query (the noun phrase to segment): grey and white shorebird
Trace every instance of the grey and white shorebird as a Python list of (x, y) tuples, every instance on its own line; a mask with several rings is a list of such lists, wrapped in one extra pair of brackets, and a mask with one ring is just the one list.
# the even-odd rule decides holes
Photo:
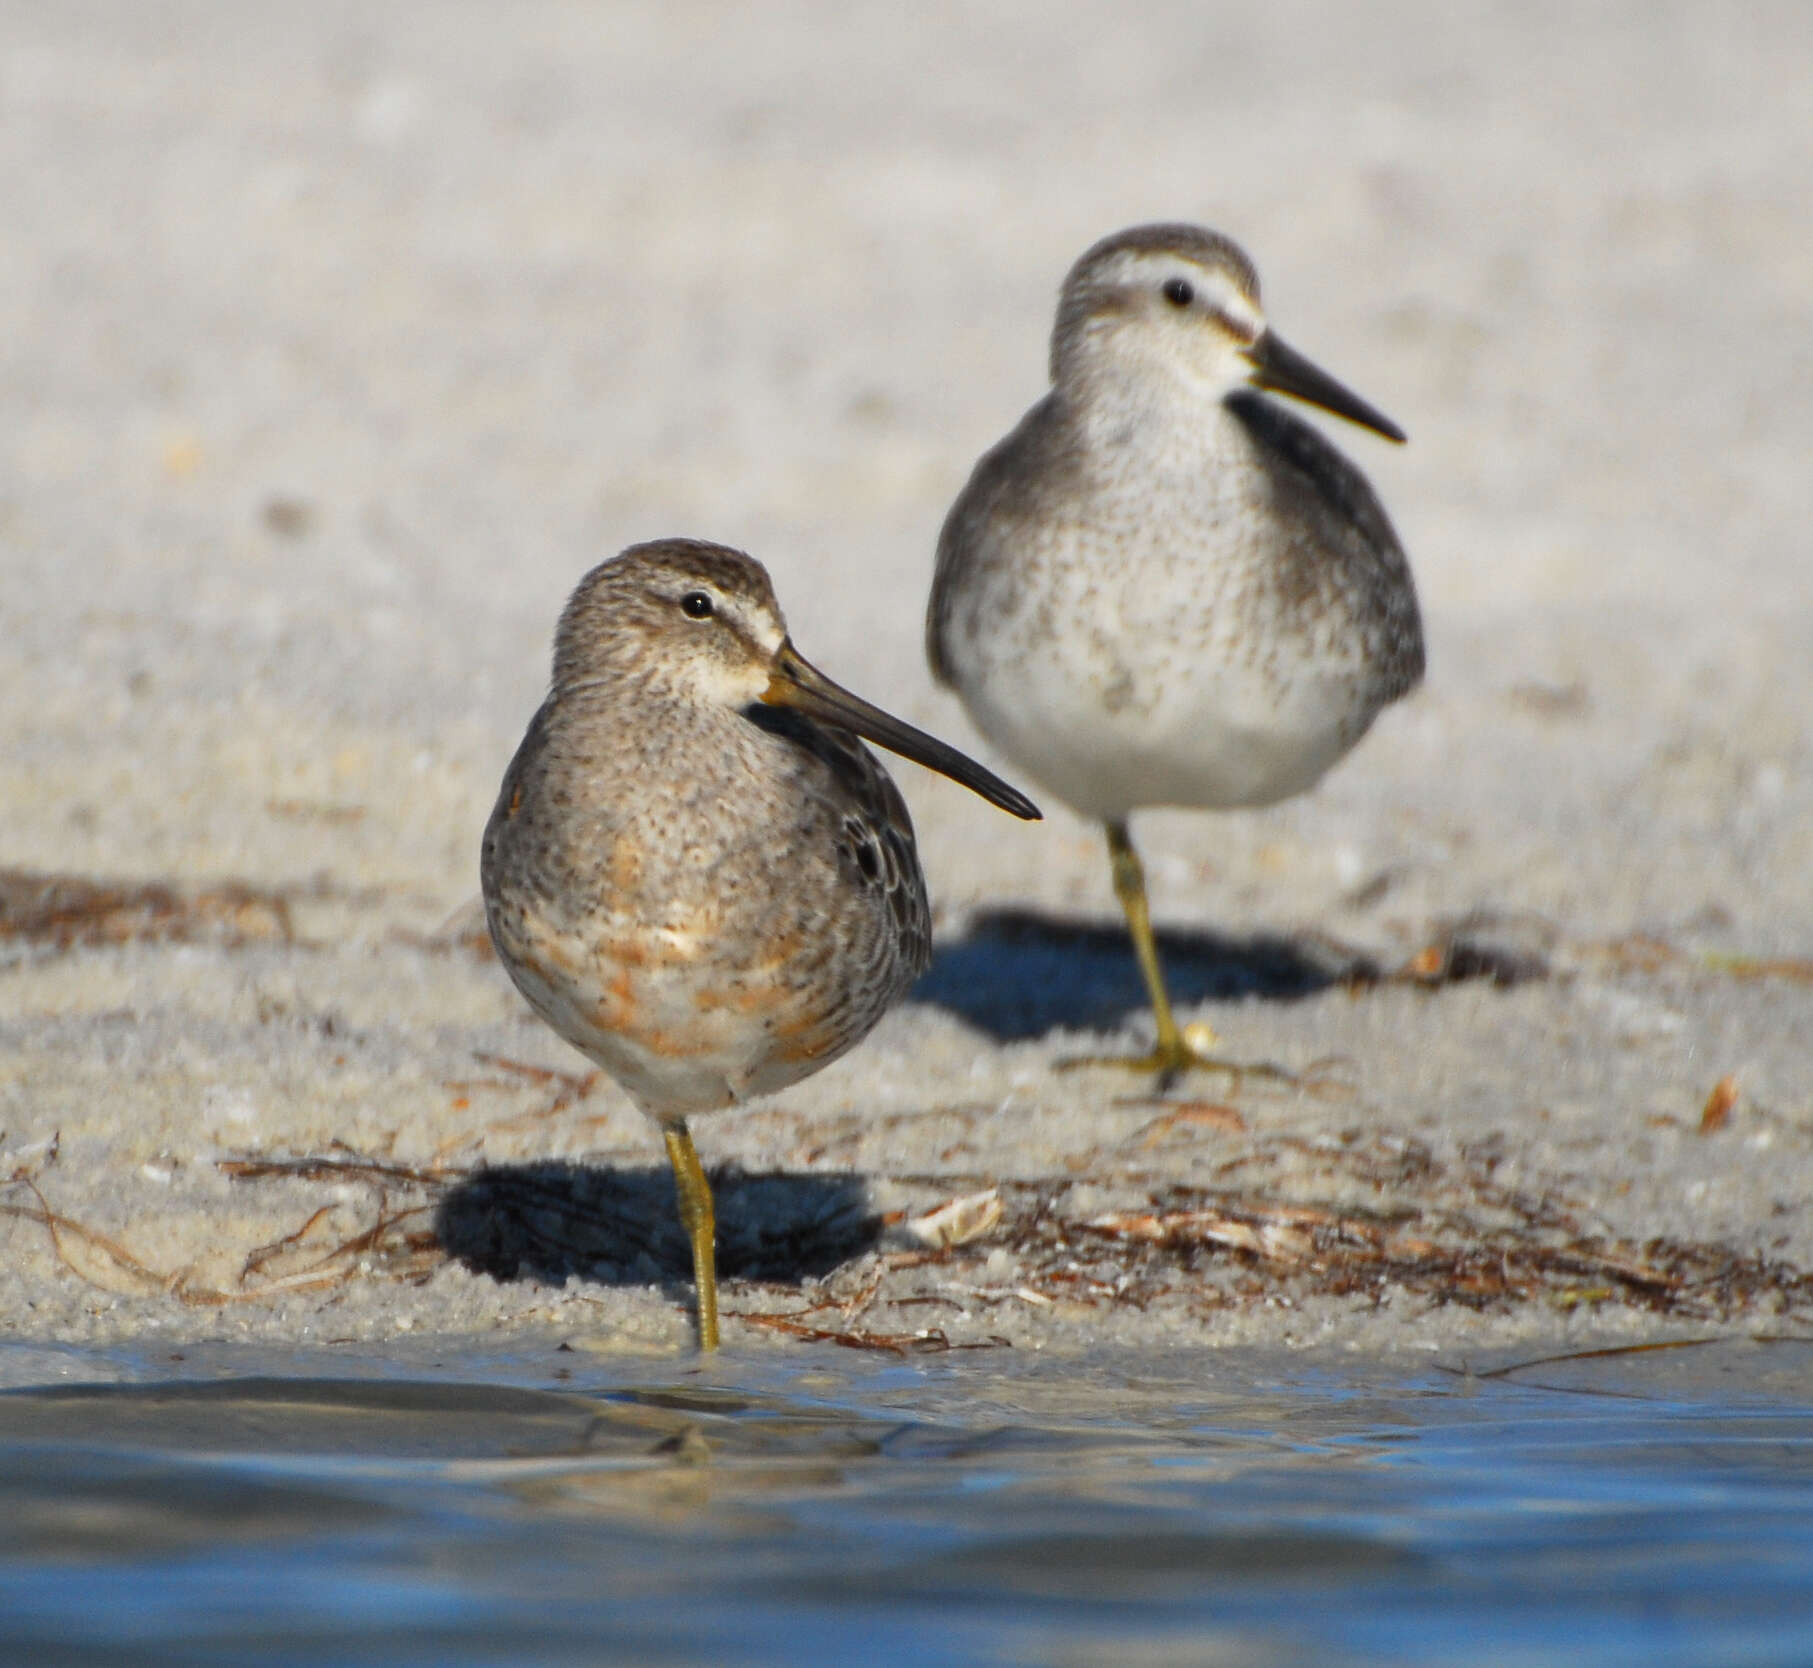
[(927, 619), (927, 651), (934, 677), (957, 692), (977, 727), (1020, 771), (1105, 828), (1113, 875), (1157, 1023), (1155, 1049), (1125, 1063), (1158, 1072), (1162, 1085), (1190, 1066), (1219, 1064), (1207, 1026), (1179, 1031), (1159, 964), (1130, 816), (1139, 807), (1233, 808), (1267, 805), (1307, 790), (1364, 735), (1381, 709), (1416, 686), (1424, 670), (1423, 636), (1411, 570), (1390, 522), (1364, 475), (1318, 432), (1267, 393), (1289, 396), (1401, 442), (1399, 427), (1283, 342), (1267, 323), (1252, 262), (1224, 235), (1186, 224), (1155, 224), (1126, 229), (1095, 244), (1073, 266), (1062, 287), (1051, 347), (1051, 391), (978, 464), (943, 525)]
[(633, 547), (589, 571), (568, 600), (556, 630), (551, 687), (508, 769), (482, 841), (481, 875), (489, 932), (504, 967), (529, 1004), (556, 1032), (611, 1075), (662, 1129), (694, 1262), (700, 1347), (718, 1347), (714, 1204), (686, 1120), (796, 1083), (854, 1047), (929, 964), (931, 919), (909, 815), (897, 788), (859, 736), (945, 774), (1022, 819), (1039, 817), (1033, 802), (959, 752), (850, 694), (818, 672), (795, 651), (764, 568), (723, 545), (670, 538)]

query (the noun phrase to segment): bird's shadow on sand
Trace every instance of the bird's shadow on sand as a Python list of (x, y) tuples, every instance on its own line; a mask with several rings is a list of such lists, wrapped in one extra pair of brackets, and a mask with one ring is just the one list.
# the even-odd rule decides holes
[[(691, 1292), (690, 1250), (678, 1224), (672, 1174), (666, 1166), (610, 1167), (546, 1161), (486, 1168), (456, 1183), (440, 1199), (434, 1227), (445, 1251), (470, 1269), (501, 1279), (563, 1284), (571, 1277), (619, 1285), (659, 1283), (677, 1297)], [(962, 938), (940, 946), (911, 999), (945, 1009), (1001, 1042), (1035, 1039), (1055, 1030), (1110, 1031), (1148, 1007), (1126, 929), (1119, 921), (1078, 922), (1021, 908), (977, 914)], [(796, 1286), (821, 1277), (875, 1247), (883, 1230), (862, 1176), (853, 1173), (785, 1174), (724, 1171), (712, 1175), (720, 1275)], [(1364, 956), (1315, 936), (1238, 935), (1175, 929), (1158, 932), (1158, 942), (1173, 999), (1180, 1007), (1211, 999), (1296, 1000), (1338, 983), (1378, 975)]]
[[(914, 988), (911, 999), (941, 1007), (1001, 1042), (1035, 1040), (1055, 1030), (1110, 1031), (1149, 1007), (1125, 925), (1120, 922), (1081, 922), (1018, 908), (978, 913), (963, 938), (939, 946), (930, 969)], [(1162, 929), (1155, 935), (1173, 1003), (1182, 1008), (1204, 1000), (1297, 1000), (1337, 984), (1378, 975), (1368, 958), (1331, 941), (1269, 934), (1238, 936), (1203, 930)]]
[[(692, 1289), (690, 1249), (678, 1224), (672, 1173), (667, 1167), (609, 1168), (548, 1161), (486, 1168), (449, 1188), (438, 1204), (434, 1226), (444, 1251), (470, 1269), (504, 1281), (530, 1279), (558, 1286), (572, 1276), (613, 1285), (660, 1283), (679, 1297)], [(862, 1178), (851, 1173), (795, 1174), (724, 1172), (711, 1175), (717, 1218), (718, 1265), (721, 1275), (795, 1286), (824, 1275), (874, 1246), (882, 1228)]]

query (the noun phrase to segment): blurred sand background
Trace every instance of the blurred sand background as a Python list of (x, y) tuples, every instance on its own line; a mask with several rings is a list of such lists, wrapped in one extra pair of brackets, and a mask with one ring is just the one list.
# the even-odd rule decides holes
[[(1052, 1061), (1143, 1023), (1097, 832), (1053, 806), (1034, 830), (901, 763), (940, 920), (939, 964), (864, 1049), (772, 1105), (697, 1128), (722, 1194), (729, 1308), (900, 1340), (1269, 1342), (1383, 1353), (1785, 1327), (1813, 1307), (1813, 769), (1808, 457), (1813, 455), (1813, 12), (1803, 4), (729, 5), (436, 4), (9, 4), (0, 9), (0, 1145), (0, 1332), (17, 1340), (556, 1333), (641, 1349), (685, 1346), (687, 1279), (658, 1142), (613, 1087), (535, 1075), (584, 1071), (470, 941), (479, 829), (544, 680), (554, 614), (584, 568), (636, 538), (681, 532), (738, 543), (768, 564), (802, 651), (877, 702), (981, 750), (921, 662), (921, 618), (939, 521), (975, 458), (1039, 396), (1056, 285), (1094, 237), (1145, 218), (1201, 220), (1250, 250), (1281, 333), (1411, 431), (1403, 450), (1339, 432), (1388, 505), (1416, 568), (1431, 646), (1430, 678), (1314, 795), (1261, 814), (1146, 816), (1138, 827), (1179, 990), (1240, 1058), (1280, 1061), (1307, 1084), (1196, 1078), (1156, 1107), (1109, 1073), (1052, 1074)], [(866, 1222), (998, 1186), (1003, 1220), (943, 1258)], [(327, 1158), (396, 1167), (250, 1176), (220, 1162)], [(776, 1334), (727, 1320), (732, 1348)]]

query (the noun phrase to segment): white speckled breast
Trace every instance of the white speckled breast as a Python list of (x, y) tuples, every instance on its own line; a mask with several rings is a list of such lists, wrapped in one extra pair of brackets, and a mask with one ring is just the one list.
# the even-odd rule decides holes
[(1400, 547), (1364, 480), (1321, 436), (1268, 400), (1180, 411), (1166, 403), (1074, 420), (1053, 395), (982, 462), (945, 523), (929, 628), (934, 669), (959, 692), (979, 729), (1013, 762), (1080, 812), (1111, 821), (1140, 806), (1230, 807), (1270, 803), (1307, 789), (1362, 736), (1381, 707), (1414, 683), (1423, 662), (1413, 588)]

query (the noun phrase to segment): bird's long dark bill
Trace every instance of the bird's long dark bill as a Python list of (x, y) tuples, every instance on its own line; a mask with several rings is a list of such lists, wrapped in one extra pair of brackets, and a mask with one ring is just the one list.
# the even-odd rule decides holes
[(815, 719), (849, 730), (876, 744), (946, 776), (1012, 814), (1025, 820), (1040, 820), (1042, 813), (1030, 799), (959, 751), (871, 705), (832, 682), (799, 655), (790, 642), (784, 642), (777, 656), (770, 682), (761, 699), (765, 704), (789, 707)]
[(1296, 398), (1370, 429), (1392, 441), (1402, 444), (1407, 438), (1402, 429), (1268, 330), (1247, 353), (1253, 367), (1249, 380), (1259, 388)]

